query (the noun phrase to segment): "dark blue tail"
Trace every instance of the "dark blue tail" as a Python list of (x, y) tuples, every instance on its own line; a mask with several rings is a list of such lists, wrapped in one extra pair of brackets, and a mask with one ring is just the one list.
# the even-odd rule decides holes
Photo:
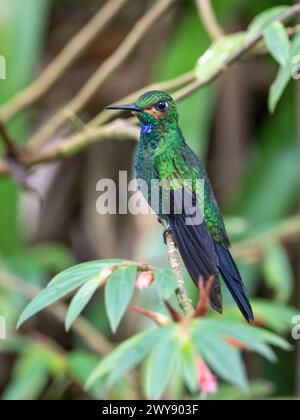
[(226, 285), (243, 315), (248, 322), (253, 321), (254, 317), (252, 309), (249, 301), (247, 295), (247, 291), (240, 274), (231, 255), (229, 250), (220, 243), (215, 242), (215, 250), (219, 260), (218, 268), (220, 273), (221, 274)]

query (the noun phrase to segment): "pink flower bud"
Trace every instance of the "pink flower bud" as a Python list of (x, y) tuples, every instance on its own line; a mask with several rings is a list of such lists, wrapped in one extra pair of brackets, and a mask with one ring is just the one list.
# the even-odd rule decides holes
[(197, 356), (196, 362), (197, 376), (198, 383), (199, 387), (203, 394), (208, 395), (217, 393), (218, 389), (218, 384), (216, 376), (214, 376), (207, 365), (200, 356)]
[(150, 287), (150, 286), (154, 280), (154, 273), (151, 271), (146, 271), (148, 272), (144, 272), (140, 273), (136, 281), (136, 286), (139, 290), (143, 290)]

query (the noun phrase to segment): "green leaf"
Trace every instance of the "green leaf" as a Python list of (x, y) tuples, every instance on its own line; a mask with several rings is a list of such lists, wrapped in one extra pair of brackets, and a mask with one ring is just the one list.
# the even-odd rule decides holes
[(47, 361), (40, 353), (31, 351), (32, 352), (25, 352), (19, 359), (14, 370), (13, 376), (2, 397), (3, 400), (35, 400), (40, 396), (49, 379), (49, 366)]
[(290, 66), (284, 66), (286, 67), (281, 66), (279, 69), (277, 76), (271, 87), (269, 95), (269, 99), (268, 103), (269, 109), (271, 113), (274, 113), (278, 103), (284, 92), (284, 91), (288, 84), (290, 80), (291, 76), (291, 71)]
[(28, 319), (40, 311), (61, 298), (67, 295), (71, 292), (79, 287), (84, 283), (97, 276), (102, 269), (109, 264), (121, 262), (121, 260), (105, 260), (101, 261), (94, 261), (81, 264), (70, 268), (57, 275), (40, 294), (37, 295), (25, 308), (21, 314), (17, 324), (17, 328), (21, 325)]
[(125, 262), (125, 260), (117, 259), (108, 259), (106, 260), (101, 260), (91, 261), (84, 263), (76, 265), (60, 273), (53, 278), (50, 282), (48, 286), (53, 286), (61, 283), (66, 282), (71, 279), (73, 280), (75, 279), (84, 278), (88, 280), (96, 275), (104, 268), (108, 265), (112, 264), (116, 264)]
[(263, 267), (264, 273), (266, 277), (267, 283), (274, 291), (276, 296), (276, 300), (283, 302), (287, 302), (290, 298), (293, 290), (294, 283), (293, 279), (293, 275), (288, 256), (285, 250), (282, 246), (278, 245), (271, 245), (266, 249), (265, 254), (265, 258)]
[(196, 366), (196, 353), (191, 341), (187, 341), (182, 343), (182, 350), (180, 355), (181, 359), (183, 376), (185, 384), (191, 393), (199, 391), (199, 387), (197, 382), (196, 371), (197, 373)]
[(133, 295), (134, 290), (135, 286), (135, 282), (137, 273), (137, 268), (134, 266), (130, 266), (128, 267), (120, 268), (113, 272), (105, 288), (105, 304), (112, 331), (115, 332), (126, 310)]
[(298, 33), (292, 38), (291, 45), (291, 56), (299, 55), (300, 53), (300, 33)]
[(291, 327), (291, 319), (299, 312), (295, 309), (287, 306), (276, 302), (272, 302), (265, 300), (261, 299), (257, 299), (252, 302), (255, 315), (256, 319), (260, 322), (262, 322), (265, 326), (270, 328), (282, 335), (289, 331)]
[[(37, 73), (41, 61), (43, 41), (47, 33), (50, 10), (50, 0), (28, 0), (25, 7), (20, 7), (19, 0), (1, 0), (0, 5), (0, 55), (6, 58), (6, 80), (0, 80), (1, 87), (0, 92), (0, 107), (31, 82)], [(20, 189), (16, 185), (14, 180), (8, 178), (0, 180), (0, 200), (1, 204), (0, 227), (0, 251), (6, 254), (16, 254), (25, 243), (24, 227), (19, 223), (18, 214)], [(30, 115), (25, 112), (15, 117), (6, 127), (12, 137), (24, 141), (30, 133)], [(0, 143), (0, 151), (3, 152), (3, 142)]]
[(300, 79), (300, 32), (293, 37), (293, 38), (291, 42), (291, 51), (290, 53), (291, 57), (292, 75), (293, 79), (298, 80)]
[(279, 6), (266, 10), (260, 14), (256, 16), (249, 26), (247, 30), (247, 39), (251, 38), (264, 30), (270, 25), (281, 15), (288, 10), (289, 6), (281, 5), (283, 6)]
[(242, 46), (245, 40), (245, 34), (241, 32), (231, 35), (229, 35), (215, 42), (199, 59), (195, 70), (197, 78), (201, 80), (211, 76), (224, 66), (224, 63), (229, 56), (235, 51)]
[(276, 359), (275, 355), (271, 348), (266, 344), (271, 344), (286, 350), (289, 349), (289, 344), (282, 338), (266, 330), (245, 324), (241, 324), (236, 322), (224, 322), (220, 323), (214, 320), (205, 320), (207, 329), (208, 328), (221, 339), (225, 337), (235, 339), (246, 345), (248, 349), (259, 353), (270, 361), (275, 361)]
[(290, 41), (288, 35), (284, 26), (281, 22), (275, 22), (267, 28), (264, 32), (264, 39), (267, 46), (271, 54), (276, 61), (282, 66), (288, 66), (290, 61)]
[(165, 390), (175, 366), (175, 364), (181, 348), (181, 339), (178, 332), (178, 329), (170, 328), (168, 332), (158, 344), (151, 354), (147, 363), (146, 376), (146, 391), (148, 398), (156, 400), (159, 399)]
[(176, 278), (172, 270), (168, 269), (157, 269), (154, 271), (155, 279), (155, 284), (157, 288), (159, 296), (162, 301), (164, 300), (168, 300), (177, 288), (177, 283)]
[(191, 333), (192, 340), (198, 352), (215, 373), (226, 381), (236, 386), (243, 388), (247, 388), (247, 380), (245, 368), (241, 356), (240, 351), (236, 348), (230, 345), (221, 338), (218, 333), (217, 336), (204, 319), (200, 321), (195, 321), (192, 326)]
[(96, 381), (111, 372), (110, 383), (111, 384), (126, 373), (126, 372), (140, 363), (152, 350), (166, 333), (170, 327), (169, 326), (161, 328), (157, 328), (145, 331), (134, 336), (124, 342), (111, 353), (103, 359), (93, 371), (89, 377), (86, 384), (87, 389), (91, 387)]
[[(98, 364), (99, 362), (99, 357), (90, 353), (86, 351), (80, 350), (75, 350), (68, 354), (67, 362), (68, 360), (68, 366), (71, 374), (79, 384), (83, 387), (88, 377)], [(89, 391), (95, 398), (105, 399), (104, 388), (104, 377), (102, 380), (98, 381), (93, 385)]]
[(100, 276), (96, 276), (98, 277), (93, 278), (83, 285), (73, 298), (68, 309), (66, 318), (65, 323), (66, 330), (69, 331), (72, 325), (75, 320), (81, 313), (89, 302), (96, 291), (101, 285), (104, 279), (103, 280)]
[(231, 384), (241, 387), (245, 387), (247, 383), (245, 369), (241, 357), (240, 350), (229, 344), (228, 339), (234, 339), (245, 345), (247, 349), (255, 351), (271, 361), (276, 361), (276, 356), (268, 344), (270, 344), (286, 350), (290, 348), (289, 344), (282, 338), (266, 330), (237, 322), (221, 322), (211, 319), (194, 320), (191, 335), (198, 352), (214, 371), (218, 375)]

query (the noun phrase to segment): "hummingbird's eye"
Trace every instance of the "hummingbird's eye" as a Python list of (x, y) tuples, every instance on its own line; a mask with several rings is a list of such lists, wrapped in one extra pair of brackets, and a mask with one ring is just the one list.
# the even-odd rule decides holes
[(162, 101), (158, 102), (155, 106), (155, 107), (158, 111), (163, 112), (167, 110), (168, 106), (168, 102), (165, 101)]

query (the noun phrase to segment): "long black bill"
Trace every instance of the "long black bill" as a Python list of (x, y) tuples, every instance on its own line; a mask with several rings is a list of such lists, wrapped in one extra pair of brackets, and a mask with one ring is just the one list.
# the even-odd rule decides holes
[(111, 110), (120, 110), (134, 112), (141, 112), (142, 110), (142, 109), (133, 104), (129, 104), (131, 105), (110, 105), (106, 107), (106, 109)]

